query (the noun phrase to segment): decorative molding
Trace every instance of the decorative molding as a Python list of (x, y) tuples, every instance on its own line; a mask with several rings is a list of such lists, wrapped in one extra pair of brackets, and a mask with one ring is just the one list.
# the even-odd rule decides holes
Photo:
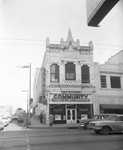
[(91, 84), (83, 84), (85, 85), (81, 84), (51, 84), (50, 83), (49, 88), (73, 88), (71, 89), (76, 88), (96, 88)]
[(100, 71), (100, 75), (101, 73), (108, 74), (112, 74), (123, 75), (123, 72), (119, 72), (107, 71)]
[(50, 66), (54, 64), (58, 64), (56, 65), (60, 66), (60, 62), (50, 62), (50, 64), (49, 62)]
[(85, 62), (81, 61), (80, 64), (81, 66), (86, 65), (89, 67), (90, 67), (90, 64), (86, 62), (86, 60), (83, 61)]
[(61, 64), (64, 64), (65, 61), (63, 60), (61, 60)]

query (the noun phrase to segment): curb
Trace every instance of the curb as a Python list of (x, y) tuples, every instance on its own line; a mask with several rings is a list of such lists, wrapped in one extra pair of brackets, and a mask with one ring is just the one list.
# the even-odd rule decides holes
[(79, 129), (79, 127), (75, 126), (70, 126), (72, 127), (66, 126), (61, 126), (57, 127), (59, 126), (55, 126), (49, 127), (51, 126), (43, 127), (30, 127), (32, 126), (28, 127), (28, 129)]
[(45, 124), (40, 124), (37, 120), (36, 123), (34, 119), (32, 119), (31, 124), (27, 127), (30, 129), (79, 129), (79, 125), (77, 124), (70, 125), (66, 124), (62, 124), (60, 125), (61, 124), (56, 125), (58, 124), (53, 124), (53, 125), (51, 128), (50, 126)]

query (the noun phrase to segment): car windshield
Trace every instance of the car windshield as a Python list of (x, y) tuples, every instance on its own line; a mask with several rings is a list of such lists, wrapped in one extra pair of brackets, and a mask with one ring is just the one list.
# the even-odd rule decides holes
[(96, 115), (91, 118), (93, 119), (98, 119), (99, 117), (100, 116)]
[(93, 119), (104, 119), (104, 116), (100, 115), (97, 115), (93, 116)]
[(117, 120), (117, 116), (115, 115), (111, 116), (113, 115), (109, 116), (105, 119), (110, 120), (114, 120), (112, 121)]

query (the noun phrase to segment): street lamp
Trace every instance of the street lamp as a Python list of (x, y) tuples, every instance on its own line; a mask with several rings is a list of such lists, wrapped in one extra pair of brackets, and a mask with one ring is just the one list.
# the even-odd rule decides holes
[[(18, 68), (27, 69), (29, 69), (29, 96), (27, 102), (27, 118), (31, 119), (30, 118), (30, 107), (31, 93), (31, 62), (30, 65), (20, 66), (18, 66)], [(27, 121), (27, 126), (28, 128), (28, 124), (31, 123), (28, 121), (31, 121), (27, 119), (28, 123)]]

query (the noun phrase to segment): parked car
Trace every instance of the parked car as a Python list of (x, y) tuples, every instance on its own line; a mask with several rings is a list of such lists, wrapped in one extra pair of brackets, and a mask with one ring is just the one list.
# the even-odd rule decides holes
[(11, 116), (8, 116), (7, 118), (9, 123), (11, 123), (12, 119), (11, 120)]
[(18, 122), (23, 122), (25, 117), (25, 112), (21, 112), (23, 113), (19, 113), (18, 118)]
[(91, 121), (100, 120), (107, 118), (109, 115), (110, 114), (98, 114), (96, 115), (95, 115), (91, 118), (86, 119), (82, 119), (78, 122), (80, 122), (80, 127), (84, 128), (85, 129), (89, 129), (89, 124)]
[(2, 123), (2, 118), (0, 118), (0, 130), (1, 132), (4, 128), (3, 121)]
[(9, 121), (7, 117), (3, 117), (2, 120), (2, 122), (5, 128), (9, 123)]
[(99, 120), (90, 122), (89, 126), (97, 133), (101, 133), (105, 135), (107, 135), (107, 134), (115, 132), (116, 134), (116, 132), (120, 132), (123, 133), (123, 113), (122, 115), (120, 114), (116, 114), (111, 116), (110, 116), (103, 120)]
[(17, 120), (18, 120), (18, 115), (14, 114), (11, 119), (12, 121)]

